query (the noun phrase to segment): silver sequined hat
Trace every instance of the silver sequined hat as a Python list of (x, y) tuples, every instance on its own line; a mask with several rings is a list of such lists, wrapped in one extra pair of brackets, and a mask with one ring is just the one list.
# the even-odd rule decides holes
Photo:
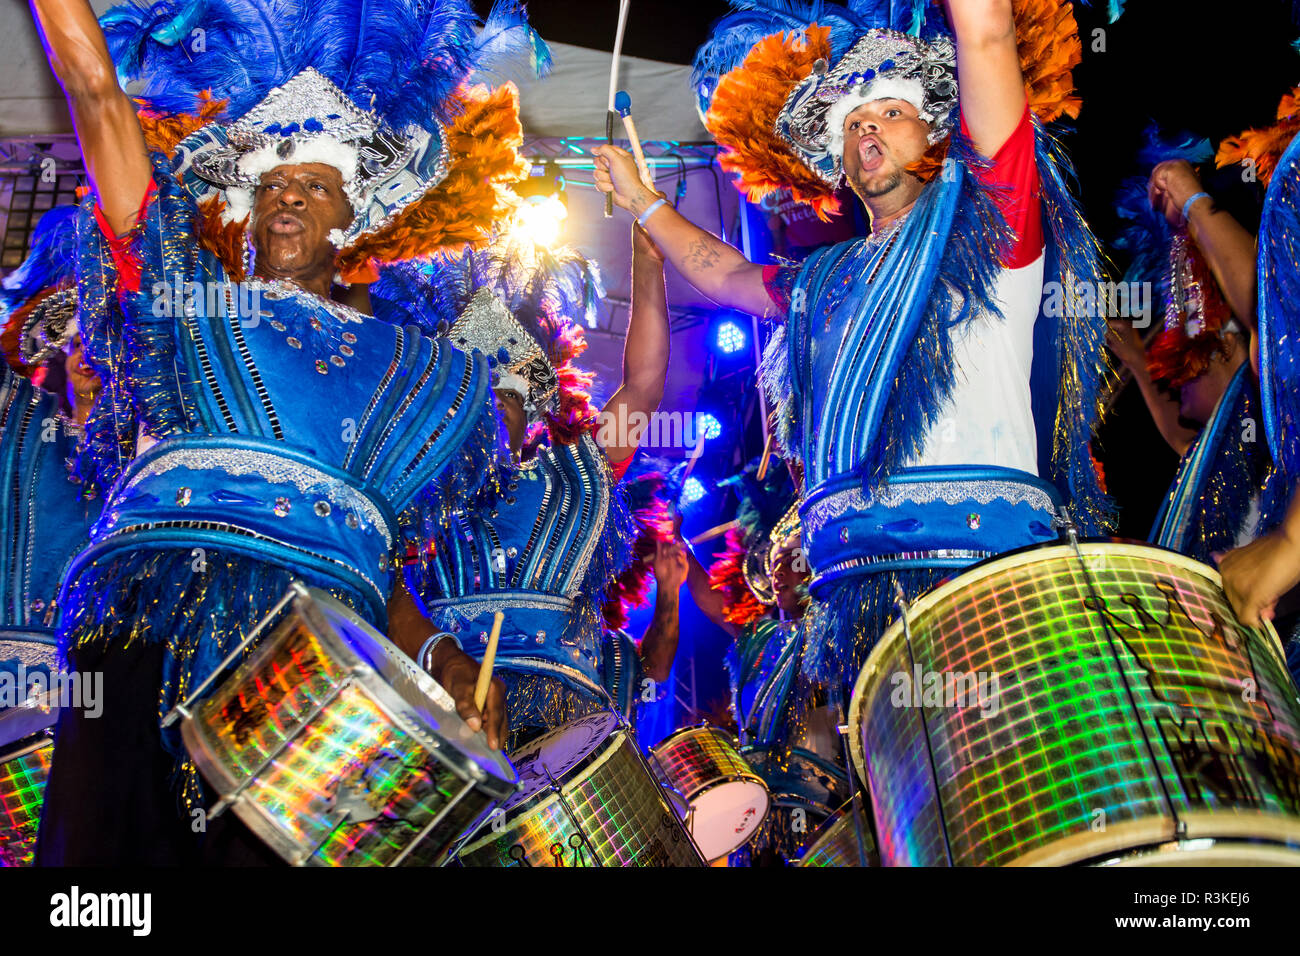
[(930, 143), (938, 142), (949, 134), (957, 101), (956, 58), (953, 41), (942, 37), (928, 43), (910, 35), (887, 29), (869, 30), (833, 67), (819, 60), (811, 74), (792, 91), (777, 119), (776, 132), (817, 176), (833, 187), (839, 186), (843, 171), (843, 121), (854, 108), (872, 100), (888, 97), (904, 99), (916, 106), (922, 119), (931, 124)]
[(67, 353), (72, 340), (78, 333), (77, 311), (78, 299), (77, 289), (73, 287), (54, 291), (35, 306), (25, 320), (19, 347), (20, 358), (26, 365), (40, 365), (56, 357)]
[(324, 163), (340, 169), (346, 194), (356, 215), (348, 230), (336, 230), (329, 236), (335, 247), (344, 247), (387, 224), (402, 208), (419, 199), (445, 177), (450, 161), (442, 128), (433, 123), (433, 132), (413, 125), (399, 132), (390, 128), (376, 112), (359, 109), (333, 82), (310, 67), (275, 89), (235, 122), (209, 124), (185, 139), (177, 148), (175, 170), (188, 190), (199, 199), (216, 190), (224, 191), (227, 202), (223, 217), (227, 222), (242, 219), (252, 208), (253, 191), (266, 171), (287, 163)]
[(463, 351), (481, 351), (488, 357), (493, 369), (493, 387), (513, 390), (519, 393), (530, 421), (538, 421), (558, 405), (559, 381), (557, 371), (540, 344), (516, 319), (504, 302), (489, 288), (480, 288), (450, 328), (447, 337)]

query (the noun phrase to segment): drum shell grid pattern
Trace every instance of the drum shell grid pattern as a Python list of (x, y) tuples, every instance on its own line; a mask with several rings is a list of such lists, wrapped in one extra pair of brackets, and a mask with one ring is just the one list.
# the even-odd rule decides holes
[[(1300, 843), (1300, 705), (1272, 631), (1249, 629), (1235, 622), (1213, 570), (1154, 548), (1102, 543), (1083, 546), (1086, 576), (1071, 548), (1055, 547), (1005, 559), (933, 592), (912, 609), (910, 649), (899, 624), (884, 636), (861, 673), (851, 706), (854, 758), (869, 784), (884, 861), (888, 865), (995, 865), (1094, 861), (1172, 840), (1260, 840), (1291, 853)], [(980, 704), (917, 706), (916, 677), (950, 675), (997, 675), (996, 708), (986, 717)]]
[(637, 751), (635, 740), (620, 728), (604, 741), (600, 753), (577, 773), (561, 780), (563, 799), (548, 789), (506, 820), (495, 838), (477, 841), (459, 857), (466, 866), (701, 866), (699, 854)]
[[(235, 811), (291, 862), (331, 866), (389, 865), (465, 786), (465, 781), (434, 756), (430, 745), (399, 725), (379, 702), (334, 659), (311, 629), (294, 619), (281, 628), (202, 705), (197, 721), (184, 724), (187, 743), (207, 777), (215, 772), (230, 789), (253, 776)], [(469, 799), (455, 805), (434, 836), (422, 841), (402, 863), (425, 867), (439, 861), (484, 812), (484, 803)], [(341, 798), (348, 797), (349, 821), (342, 818)]]

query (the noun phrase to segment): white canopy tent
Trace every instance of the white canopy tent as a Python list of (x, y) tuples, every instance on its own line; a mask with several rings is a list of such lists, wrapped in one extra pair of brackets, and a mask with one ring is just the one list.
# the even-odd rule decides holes
[[(622, 335), (626, 327), (630, 294), (631, 218), (619, 209), (611, 219), (604, 219), (602, 198), (591, 186), (591, 169), (583, 169), (585, 152), (604, 137), (610, 53), (563, 44), (550, 44), (555, 65), (547, 79), (517, 78), (527, 142), (525, 153), (535, 160), (558, 159), (566, 183), (565, 196), (569, 211), (561, 240), (599, 262), (608, 294), (598, 328), (589, 332), (590, 348), (582, 363), (597, 373), (596, 398), (607, 398), (621, 379)], [(658, 141), (648, 150), (659, 157), (655, 170), (659, 187), (673, 198), (686, 182), (679, 206), (688, 217), (710, 229), (734, 234), (740, 196), (717, 168), (691, 92), (688, 66), (623, 56), (620, 87), (630, 92), (639, 133), (645, 141)], [(61, 90), (50, 72), (26, 5), (7, 5), (0, 13), (0, 216), (8, 206), (5, 174), (52, 154), (61, 164), (75, 163), (77, 154)], [(708, 326), (698, 320), (709, 304), (668, 268), (668, 296), (675, 319), (672, 365), (663, 407), (667, 411), (693, 411), (701, 379)], [(112, 0), (90, 0), (98, 13), (113, 5)], [(655, 452), (679, 458), (682, 449)]]

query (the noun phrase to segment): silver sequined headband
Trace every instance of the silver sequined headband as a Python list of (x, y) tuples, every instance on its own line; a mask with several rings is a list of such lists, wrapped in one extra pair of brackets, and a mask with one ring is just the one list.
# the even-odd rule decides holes
[(834, 106), (849, 96), (863, 103), (880, 96), (872, 96), (874, 84), (892, 96), (911, 84), (919, 85), (922, 102), (916, 105), (922, 118), (931, 124), (930, 142), (937, 142), (949, 134), (957, 101), (956, 62), (955, 48), (949, 38), (938, 38), (929, 44), (911, 35), (884, 29), (868, 31), (832, 68), (819, 59), (811, 74), (792, 91), (777, 119), (775, 131), (792, 149), (803, 163), (828, 185), (838, 188), (843, 174), (843, 128), (832, 128), (831, 118), (837, 116), (841, 127), (844, 118)]

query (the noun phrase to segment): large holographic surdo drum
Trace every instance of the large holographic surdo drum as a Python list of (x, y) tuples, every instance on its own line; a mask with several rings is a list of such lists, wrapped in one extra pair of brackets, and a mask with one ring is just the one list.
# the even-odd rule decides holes
[(664, 784), (680, 794), (687, 809), (687, 826), (706, 860), (715, 861), (737, 850), (754, 837), (768, 812), (771, 801), (768, 786), (741, 755), (733, 737), (708, 724), (678, 730), (650, 749), (649, 761)]
[(440, 864), (494, 807), (516, 791), (517, 776), (506, 759), (460, 719), (448, 694), (430, 677), (346, 607), (322, 592), (295, 585), (281, 605), (292, 604), (289, 612), (233, 672), (209, 694), (202, 688), (177, 711), (183, 716), (182, 737), (197, 766), (221, 798), (213, 813), (229, 807), (262, 839), (291, 864), (320, 866), (431, 865)]
[(49, 689), (28, 694), (28, 677), (37, 673), (58, 674), (58, 656), (52, 640), (36, 640), (27, 635), (0, 634), (0, 659), (6, 666), (1, 679), (9, 683), (5, 696), (16, 694), (15, 701), (0, 703), (0, 867), (27, 866), (33, 863), (42, 807), (53, 754), (53, 733), (59, 710), (57, 690)]
[(1174, 553), (1133, 543), (1088, 543), (1034, 548), (988, 561), (924, 595), (884, 634), (860, 673), (849, 708), (852, 757), (871, 794), (882, 862), (887, 865), (1240, 864), (1300, 864), (1300, 706), (1273, 628), (1247, 629), (1231, 613), (1215, 570)]
[(564, 867), (703, 866), (702, 856), (640, 752), (634, 737), (613, 713), (599, 712), (573, 721), (547, 733), (510, 754), (521, 778), (521, 790), (458, 855), (466, 866), (560, 866)]

